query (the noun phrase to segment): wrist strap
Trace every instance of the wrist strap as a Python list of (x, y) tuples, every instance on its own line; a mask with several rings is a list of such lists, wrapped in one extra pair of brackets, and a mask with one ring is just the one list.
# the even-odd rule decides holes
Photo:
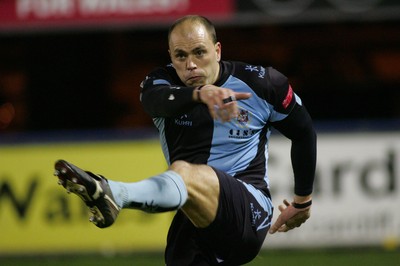
[(202, 86), (198, 86), (196, 89), (197, 93), (197, 101), (200, 102), (201, 102), (200, 94), (200, 90), (206, 85), (200, 85)]
[(292, 205), (294, 208), (299, 209), (303, 209), (308, 207), (312, 205), (312, 200), (309, 201), (304, 203), (297, 203), (293, 202)]

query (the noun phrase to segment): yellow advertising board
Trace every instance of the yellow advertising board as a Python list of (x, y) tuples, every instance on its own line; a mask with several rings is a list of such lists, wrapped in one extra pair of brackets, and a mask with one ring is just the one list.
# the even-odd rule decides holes
[(154, 214), (149, 214), (136, 210), (123, 210), (114, 225), (105, 229), (99, 229), (88, 221), (89, 213), (86, 207), (76, 195), (66, 193), (64, 189), (57, 184), (58, 178), (53, 176), (54, 162), (59, 159), (64, 159), (73, 163), (84, 169), (103, 175), (109, 179), (131, 182), (137, 181), (162, 172), (167, 168), (159, 143), (155, 140), (143, 141), (54, 143), (21, 145), (0, 145), (0, 254), (38, 253), (91, 252), (122, 252), (140, 250), (160, 250), (164, 248), (169, 225), (174, 213)]

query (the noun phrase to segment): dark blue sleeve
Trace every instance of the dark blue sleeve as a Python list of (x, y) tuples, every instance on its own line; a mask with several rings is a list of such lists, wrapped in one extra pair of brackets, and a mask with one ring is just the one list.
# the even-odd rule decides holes
[(183, 113), (194, 106), (197, 103), (193, 101), (192, 97), (195, 87), (187, 87), (179, 81), (179, 79), (174, 71), (163, 68), (158, 68), (149, 74), (141, 84), (141, 92), (140, 99), (145, 111), (152, 117), (172, 117)]
[(316, 135), (311, 118), (305, 107), (296, 103), (289, 115), (284, 119), (278, 122), (272, 123), (273, 126), (292, 141), (291, 152), (291, 158), (295, 181), (295, 186), (294, 191), (296, 195), (302, 196), (306, 196), (312, 193), (315, 175), (317, 152)]

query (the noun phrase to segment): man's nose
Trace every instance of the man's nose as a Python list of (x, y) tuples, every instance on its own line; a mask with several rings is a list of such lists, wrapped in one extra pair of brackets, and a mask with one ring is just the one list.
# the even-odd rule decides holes
[(197, 68), (196, 64), (195, 64), (190, 56), (189, 56), (187, 60), (186, 65), (187, 70), (191, 71)]

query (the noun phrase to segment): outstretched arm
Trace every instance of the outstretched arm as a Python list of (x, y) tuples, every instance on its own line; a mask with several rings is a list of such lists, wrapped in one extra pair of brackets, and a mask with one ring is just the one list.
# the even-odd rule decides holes
[(285, 232), (299, 226), (303, 223), (310, 217), (310, 213), (313, 185), (315, 173), (316, 161), (316, 134), (312, 124), (312, 121), (305, 107), (296, 104), (288, 117), (281, 121), (273, 123), (273, 126), (292, 141), (291, 152), (291, 158), (295, 181), (293, 202), (289, 203), (286, 199), (283, 204), (278, 207), (281, 213), (275, 223), (271, 226), (270, 233), (281, 232)]

